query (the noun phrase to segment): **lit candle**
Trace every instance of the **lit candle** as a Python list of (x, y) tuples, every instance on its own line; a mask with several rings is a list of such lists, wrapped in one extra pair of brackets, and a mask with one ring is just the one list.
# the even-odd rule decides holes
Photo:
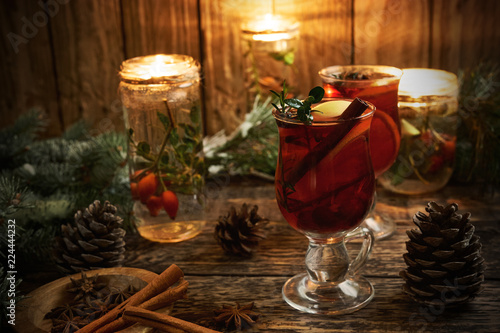
[(251, 99), (258, 95), (266, 95), (271, 90), (279, 91), (282, 87), (283, 82), (286, 81), (290, 93), (294, 94), (298, 93), (296, 85), (296, 72), (293, 68), (295, 60), (295, 56), (298, 48), (299, 26), (298, 22), (277, 15), (267, 14), (253, 20), (242, 23), (242, 38), (246, 42), (243, 46), (243, 52), (247, 69), (246, 86), (250, 87), (248, 98)]
[(123, 62), (120, 73), (121, 80), (119, 90), (124, 112), (125, 125), (130, 136), (129, 147), (130, 184), (134, 203), (133, 209), (139, 233), (144, 237), (152, 241), (165, 242), (176, 242), (191, 238), (200, 233), (205, 222), (203, 204), (203, 178), (202, 135), (199, 64), (191, 57), (183, 55), (168, 55), (160, 54), (133, 58)]
[(243, 35), (245, 39), (257, 42), (264, 42), (273, 43), (273, 52), (280, 52), (289, 48), (288, 41), (292, 41), (298, 37), (299, 33), (298, 26), (299, 28), (298, 22), (286, 19), (278, 15), (268, 14), (256, 19), (243, 24), (242, 29)]
[(184, 76), (188, 77), (198, 76), (199, 65), (191, 57), (182, 55), (174, 55), (159, 54), (155, 55), (151, 55), (133, 58), (125, 61), (122, 65), (122, 69), (120, 73), (122, 80), (138, 82), (142, 84), (147, 84), (156, 82), (169, 81), (175, 80), (178, 76)]

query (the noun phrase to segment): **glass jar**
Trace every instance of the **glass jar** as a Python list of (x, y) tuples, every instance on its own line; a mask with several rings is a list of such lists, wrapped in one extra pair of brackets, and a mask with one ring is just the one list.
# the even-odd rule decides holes
[(205, 223), (203, 190), (204, 186), (204, 164), (202, 144), (202, 132), (199, 65), (192, 57), (181, 55), (166, 55), (161, 54), (134, 58), (124, 61), (121, 66), (119, 92), (123, 107), (125, 124), (129, 137), (129, 158), (131, 191), (134, 202), (133, 212), (137, 220), (138, 230), (143, 237), (156, 242), (179, 242), (193, 237), (200, 233)]
[(249, 93), (248, 100), (251, 101), (258, 95), (263, 96), (271, 95), (270, 90), (281, 91), (283, 82), (285, 80), (290, 93), (295, 95), (298, 93), (297, 80), (297, 71), (295, 67), (295, 57), (297, 53), (299, 38), (299, 24), (295, 21), (278, 15), (266, 14), (242, 25), (243, 50), (243, 54), (246, 71), (246, 86), (249, 87)]
[(454, 164), (456, 136), (456, 132), (458, 121), (458, 82), (456, 74), (441, 70), (412, 68), (404, 69), (399, 88), (399, 110), (401, 122), (401, 143), (399, 153), (396, 161), (389, 170), (379, 178), (381, 184), (387, 189), (397, 193), (412, 195), (421, 194), (435, 191), (444, 187), (452, 176)]

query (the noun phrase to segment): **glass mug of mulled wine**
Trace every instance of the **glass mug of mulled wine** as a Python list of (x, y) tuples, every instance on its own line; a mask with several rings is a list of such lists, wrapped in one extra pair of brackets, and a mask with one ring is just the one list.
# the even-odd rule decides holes
[[(275, 186), (277, 201), (282, 214), (290, 225), (309, 239), (309, 247), (305, 258), (307, 272), (296, 275), (287, 281), (282, 290), (284, 300), (293, 307), (304, 312), (318, 314), (340, 314), (353, 312), (367, 305), (374, 296), (374, 289), (369, 281), (357, 274), (365, 263), (373, 245), (373, 234), (366, 228), (357, 228), (363, 221), (372, 206), (375, 188), (375, 179), (369, 151), (369, 130), (375, 108), (373, 104), (359, 100), (335, 99), (316, 105), (313, 109), (313, 121), (306, 123), (300, 121), (291, 113), (282, 113), (278, 108), (272, 112), (277, 123), (279, 132), (279, 153), (275, 179)], [(360, 251), (356, 258), (350, 263), (345, 242), (356, 238), (363, 238)]]
[[(376, 109), (372, 121), (370, 129), (370, 151), (375, 177), (377, 178), (387, 171), (395, 161), (399, 150), (401, 138), (401, 129), (398, 108), (398, 88), (402, 73), (401, 69), (389, 66), (361, 65), (351, 65), (349, 66), (331, 66), (320, 70), (319, 74), (322, 80), (325, 91), (325, 98), (354, 98), (358, 97), (375, 105)], [(396, 230), (396, 225), (393, 218), (375, 211), (375, 202), (369, 215), (363, 224), (372, 231), (377, 239), (382, 239), (391, 236)]]

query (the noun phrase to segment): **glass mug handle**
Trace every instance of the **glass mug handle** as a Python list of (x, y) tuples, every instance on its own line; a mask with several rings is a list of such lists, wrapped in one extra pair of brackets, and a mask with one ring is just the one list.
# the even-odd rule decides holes
[(363, 240), (361, 248), (357, 256), (349, 265), (348, 274), (352, 276), (356, 275), (360, 268), (364, 266), (366, 263), (372, 250), (374, 242), (374, 236), (371, 230), (367, 228), (363, 227), (358, 227), (346, 235), (344, 241), (346, 243), (355, 239), (362, 238)]

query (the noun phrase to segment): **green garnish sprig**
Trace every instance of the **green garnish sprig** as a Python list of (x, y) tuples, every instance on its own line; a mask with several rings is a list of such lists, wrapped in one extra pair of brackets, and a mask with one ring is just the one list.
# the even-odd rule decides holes
[[(278, 97), (280, 106), (279, 107), (274, 103), (270, 103), (281, 113), (286, 113), (293, 117), (295, 117), (299, 120), (306, 124), (311, 124), (313, 120), (312, 112), (320, 112), (311, 109), (312, 104), (319, 103), (323, 99), (325, 91), (322, 87), (318, 86), (311, 89), (308, 97), (303, 100), (295, 98), (287, 98), (288, 94), (288, 90), (286, 86), (285, 82), (283, 82), (283, 90), (279, 93), (275, 92), (277, 91), (270, 90), (274, 95)], [(296, 109), (296, 113), (292, 113), (292, 109)]]

